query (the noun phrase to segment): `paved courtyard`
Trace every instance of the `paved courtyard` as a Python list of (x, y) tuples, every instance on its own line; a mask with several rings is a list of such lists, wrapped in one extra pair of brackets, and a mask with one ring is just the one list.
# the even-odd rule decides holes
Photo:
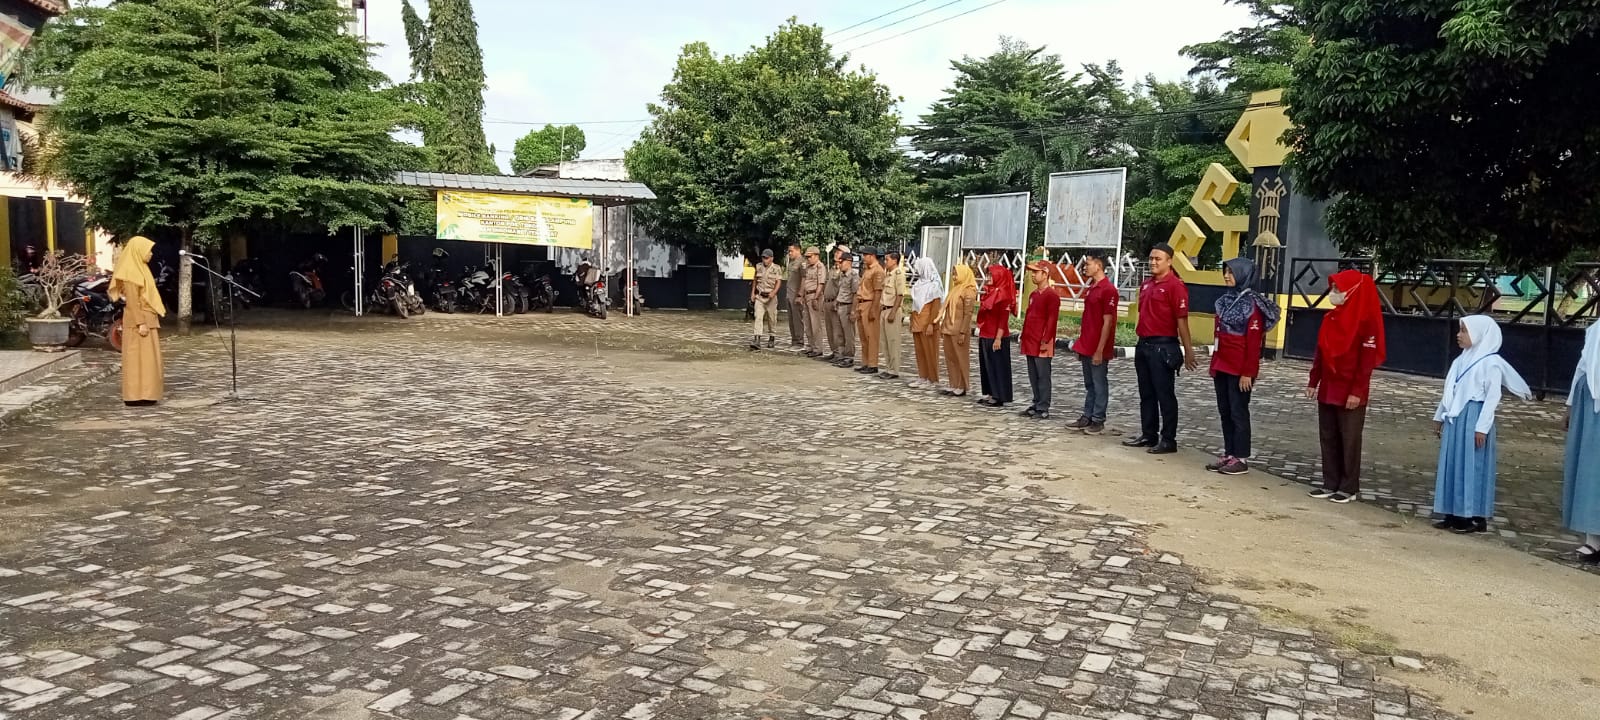
[(0, 429), (0, 714), (21, 719), (409, 718), (419, 720), (734, 718), (1157, 720), (1434, 720), (1451, 716), (1334, 641), (1207, 591), (1181, 554), (1149, 546), (1144, 526), (1047, 492), (1018, 467), (1032, 446), (1062, 442), (1059, 427), (977, 410), (791, 358), (760, 358), (714, 340), (737, 326), (668, 318), (624, 325), (559, 314), (521, 320), (512, 333), (466, 318), (331, 323), (303, 330), (255, 330), (242, 337), (245, 395), (265, 402), (226, 403), (226, 352), (214, 335), (170, 343), (168, 403), (154, 410), (125, 411), (108, 381)]

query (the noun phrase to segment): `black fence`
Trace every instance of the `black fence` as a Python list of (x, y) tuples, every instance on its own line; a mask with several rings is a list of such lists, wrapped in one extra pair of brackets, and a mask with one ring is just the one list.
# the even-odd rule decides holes
[(1307, 360), (1314, 355), (1321, 319), (1328, 311), (1320, 308), (1328, 294), (1328, 277), (1339, 270), (1353, 268), (1372, 274), (1379, 289), (1387, 337), (1387, 359), (1383, 369), (1442, 378), (1459, 351), (1454, 340), (1459, 317), (1475, 314), (1489, 314), (1500, 324), (1504, 338), (1501, 353), (1540, 394), (1567, 394), (1583, 345), (1586, 326), (1600, 319), (1600, 263), (1579, 263), (1563, 268), (1544, 268), (1531, 272), (1505, 272), (1490, 263), (1468, 260), (1437, 260), (1409, 270), (1378, 269), (1369, 258), (1299, 258), (1292, 261), (1289, 279), (1290, 304), (1284, 354)]

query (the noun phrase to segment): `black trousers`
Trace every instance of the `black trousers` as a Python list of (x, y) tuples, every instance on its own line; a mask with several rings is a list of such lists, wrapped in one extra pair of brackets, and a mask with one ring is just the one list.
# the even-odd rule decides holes
[(1249, 406), (1251, 393), (1240, 390), (1239, 384), (1240, 376), (1218, 372), (1214, 378), (1218, 409), (1224, 440), (1224, 451), (1226, 455), (1240, 459), (1248, 459), (1251, 455), (1252, 430)]
[(1340, 406), (1318, 402), (1319, 430), (1324, 480), (1323, 488), (1332, 492), (1342, 492), (1348, 494), (1358, 494), (1360, 490), (1362, 443), (1367, 406), (1363, 405), (1355, 410), (1350, 410)]
[(1157, 439), (1165, 443), (1175, 444), (1178, 418), (1178, 400), (1176, 392), (1177, 367), (1181, 367), (1182, 351), (1176, 338), (1142, 338), (1136, 346), (1135, 363), (1140, 397), (1141, 435), (1146, 438)]
[(1050, 408), (1052, 391), (1051, 378), (1052, 358), (1046, 357), (1026, 356), (1027, 367), (1032, 395), (1031, 408), (1037, 412), (1047, 413)]
[(993, 350), (994, 339), (978, 338), (979, 358), (982, 394), (1002, 404), (1013, 402), (1012, 367), (1010, 357), (1010, 344), (1012, 338), (1008, 335), (1001, 340), (1000, 350)]

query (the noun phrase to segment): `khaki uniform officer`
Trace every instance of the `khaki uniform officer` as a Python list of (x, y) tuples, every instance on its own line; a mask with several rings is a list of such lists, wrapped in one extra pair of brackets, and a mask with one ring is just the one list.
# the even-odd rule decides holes
[(858, 337), (862, 347), (861, 366), (856, 371), (865, 374), (878, 373), (877, 366), (880, 340), (879, 327), (881, 319), (880, 300), (884, 285), (884, 271), (878, 261), (878, 250), (866, 248), (863, 252), (864, 266), (856, 295), (855, 315)]
[(825, 361), (835, 361), (840, 357), (839, 353), (841, 341), (839, 330), (838, 315), (836, 311), (839, 274), (838, 266), (839, 245), (830, 252), (830, 260), (826, 268), (826, 278), (822, 293), (822, 309), (827, 341), (827, 353), (820, 358)]
[(856, 323), (854, 319), (854, 310), (860, 282), (859, 272), (854, 268), (854, 258), (848, 248), (843, 248), (838, 254), (835, 270), (838, 276), (838, 294), (833, 314), (840, 327), (840, 342), (836, 349), (837, 358), (835, 364), (841, 367), (848, 368), (852, 366), (856, 353)]
[(812, 246), (805, 249), (805, 263), (800, 295), (802, 303), (806, 309), (806, 356), (811, 357), (822, 357), (825, 339), (824, 292), (829, 269), (821, 262), (821, 252), (818, 247)]
[(765, 249), (762, 254), (761, 262), (755, 268), (754, 279), (752, 283), (751, 300), (755, 308), (754, 333), (750, 348), (758, 350), (764, 324), (767, 337), (767, 347), (772, 348), (775, 343), (775, 330), (778, 307), (778, 293), (783, 284), (784, 270), (774, 263), (772, 249)]
[(881, 320), (880, 325), (881, 343), (885, 357), (885, 365), (880, 376), (885, 379), (898, 379), (901, 362), (901, 333), (903, 300), (908, 293), (907, 274), (900, 262), (901, 257), (899, 252), (892, 251), (886, 254), (886, 275), (880, 295)]
[(806, 326), (806, 307), (800, 296), (805, 269), (804, 259), (799, 245), (791, 244), (788, 249), (785, 266), (787, 270), (787, 277), (784, 284), (786, 301), (789, 313), (788, 320), (791, 337), (790, 347), (798, 348), (804, 345), (804, 338)]

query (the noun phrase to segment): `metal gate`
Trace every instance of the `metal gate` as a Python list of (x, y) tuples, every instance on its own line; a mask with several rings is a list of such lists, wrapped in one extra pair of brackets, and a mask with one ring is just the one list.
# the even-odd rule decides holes
[(1435, 260), (1415, 268), (1398, 270), (1376, 267), (1371, 258), (1297, 258), (1292, 261), (1289, 276), (1290, 308), (1284, 354), (1308, 360), (1314, 355), (1321, 318), (1327, 313), (1328, 277), (1339, 270), (1353, 268), (1371, 274), (1378, 285), (1388, 342), (1385, 369), (1442, 378), (1458, 351), (1454, 339), (1459, 318), (1470, 314), (1489, 314), (1500, 324), (1505, 338), (1501, 353), (1540, 395), (1567, 393), (1583, 346), (1585, 328), (1600, 318), (1600, 263), (1577, 263), (1562, 269), (1548, 267), (1529, 272), (1507, 272), (1489, 263), (1472, 260)]

